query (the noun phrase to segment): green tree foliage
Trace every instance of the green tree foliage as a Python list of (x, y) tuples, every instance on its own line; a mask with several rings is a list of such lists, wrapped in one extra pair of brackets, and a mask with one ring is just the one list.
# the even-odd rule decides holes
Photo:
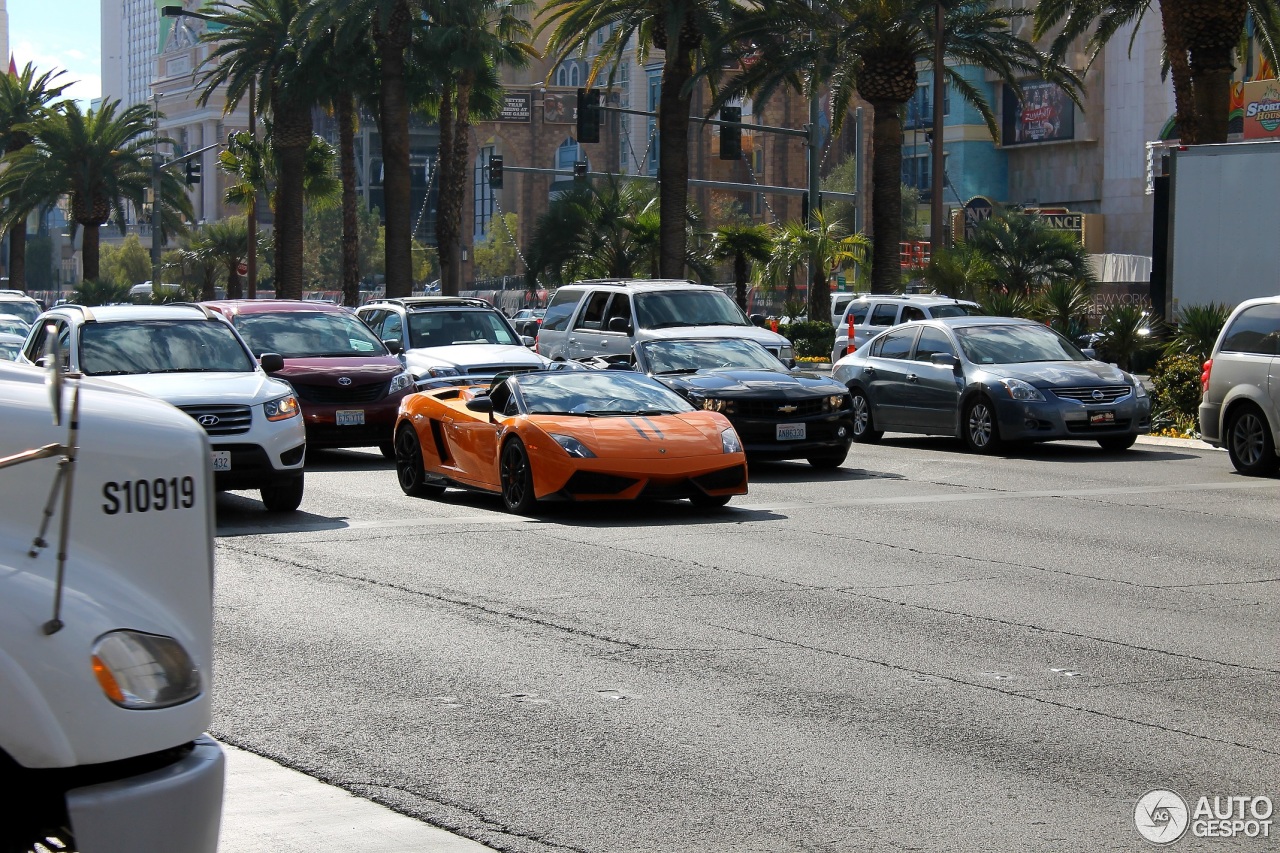
[(1152, 385), (1152, 430), (1170, 432), (1181, 437), (1192, 437), (1198, 434), (1198, 410), (1201, 399), (1201, 381), (1202, 362), (1194, 355), (1186, 352), (1170, 353), (1157, 361), (1150, 374)]
[(1202, 362), (1209, 358), (1218, 337), (1232, 310), (1230, 306), (1219, 303), (1210, 303), (1206, 305), (1192, 305), (1182, 307), (1179, 312), (1179, 318), (1171, 338), (1166, 346), (1166, 353), (1188, 353)]
[(960, 242), (953, 247), (933, 253), (929, 265), (924, 272), (923, 278), (935, 292), (956, 298), (983, 301), (987, 295), (995, 278), (995, 271), (987, 260), (967, 242)]
[(517, 249), (515, 238), (518, 232), (518, 215), (513, 212), (505, 212), (499, 217), (494, 218), (484, 239), (473, 247), (476, 278), (494, 278), (519, 274), (522, 264)]
[(1087, 282), (1060, 279), (1050, 283), (1037, 295), (1031, 307), (1031, 316), (1045, 323), (1067, 337), (1073, 339), (1087, 331), (1088, 317), (1092, 303), (1090, 288)]
[(1103, 316), (1098, 330), (1103, 337), (1099, 347), (1101, 357), (1116, 363), (1123, 369), (1131, 369), (1134, 362), (1138, 357), (1158, 346), (1148, 314), (1136, 305), (1126, 303), (1113, 306)]
[(708, 253), (711, 260), (719, 262), (731, 261), (735, 287), (735, 299), (740, 309), (747, 310), (746, 290), (753, 265), (767, 262), (772, 255), (773, 243), (772, 234), (767, 226), (747, 224), (729, 224), (721, 227), (712, 232)]
[(107, 244), (102, 247), (100, 266), (100, 281), (132, 285), (150, 280), (152, 275), (151, 257), (148, 249), (144, 248), (136, 234), (130, 234), (118, 245)]
[(73, 303), (88, 306), (94, 306), (127, 303), (129, 300), (131, 284), (88, 279), (83, 279), (72, 292), (70, 298)]
[(847, 265), (864, 262), (871, 242), (862, 234), (849, 234), (843, 222), (828, 220), (823, 213), (817, 211), (813, 227), (797, 222), (784, 223), (775, 228), (773, 236), (773, 252), (768, 262), (761, 267), (760, 281), (768, 286), (776, 287), (792, 280), (795, 273), (802, 268), (808, 268), (810, 275), (808, 290), (808, 318), (815, 321), (830, 317), (830, 293), (829, 276)]
[[(312, 206), (304, 213), (304, 264), (306, 287), (312, 290), (343, 290), (343, 212), (341, 208), (329, 206), (320, 207)], [(359, 244), (358, 269), (360, 280), (381, 272), (384, 259), (380, 254), (380, 217), (378, 211), (360, 203), (357, 208), (357, 229)]]
[(1068, 234), (1051, 229), (1038, 218), (1027, 214), (1011, 212), (997, 215), (979, 224), (969, 244), (992, 270), (992, 284), (1009, 292), (1024, 296), (1033, 296), (1055, 282), (1080, 282), (1091, 284), (1096, 281), (1083, 246)]

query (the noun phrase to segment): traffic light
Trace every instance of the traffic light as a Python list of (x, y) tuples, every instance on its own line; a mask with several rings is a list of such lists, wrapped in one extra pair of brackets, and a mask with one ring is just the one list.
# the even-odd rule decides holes
[(500, 189), (503, 187), (503, 155), (491, 155), (488, 160), (489, 176), (489, 184), (491, 188)]
[(740, 160), (742, 156), (741, 135), (741, 107), (727, 107), (720, 109), (720, 121), (725, 122), (734, 122), (738, 125), (720, 125), (720, 141), (719, 160)]
[(586, 161), (576, 161), (573, 165), (573, 174), (575, 179), (580, 178), (586, 178), (588, 165)]
[(187, 161), (185, 168), (185, 180), (187, 185), (193, 185), (201, 182), (201, 164), (196, 161)]
[(577, 109), (576, 120), (577, 142), (582, 143), (598, 143), (600, 139), (600, 90), (588, 90), (580, 88), (577, 91)]

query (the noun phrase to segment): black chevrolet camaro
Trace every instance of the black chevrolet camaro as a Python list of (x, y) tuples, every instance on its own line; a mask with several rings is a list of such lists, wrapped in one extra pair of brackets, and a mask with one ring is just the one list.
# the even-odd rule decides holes
[(750, 340), (691, 338), (639, 342), (630, 358), (610, 357), (607, 366), (615, 368), (628, 366), (654, 377), (689, 400), (696, 407), (723, 413), (736, 428), (749, 458), (761, 460), (805, 459), (818, 468), (836, 468), (845, 460), (852, 438), (852, 407), (847, 388), (829, 377), (807, 372), (794, 372), (761, 345)]

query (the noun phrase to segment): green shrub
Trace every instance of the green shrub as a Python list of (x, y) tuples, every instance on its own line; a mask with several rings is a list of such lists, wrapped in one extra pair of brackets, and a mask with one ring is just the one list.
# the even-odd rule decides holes
[(779, 333), (791, 341), (796, 356), (820, 356), (829, 357), (834, 346), (835, 328), (828, 322), (816, 321), (805, 321), (779, 326)]
[(1152, 385), (1152, 431), (1186, 437), (1193, 437), (1199, 434), (1198, 419), (1198, 409), (1201, 399), (1201, 379), (1202, 365), (1197, 357), (1188, 353), (1175, 353), (1164, 357), (1157, 361), (1150, 374)]

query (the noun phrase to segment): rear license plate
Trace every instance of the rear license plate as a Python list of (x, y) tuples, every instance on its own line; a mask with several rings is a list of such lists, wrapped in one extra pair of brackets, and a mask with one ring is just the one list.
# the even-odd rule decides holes
[(364, 410), (338, 410), (336, 413), (336, 422), (338, 426), (351, 425), (363, 425), (365, 422), (365, 414)]
[(805, 423), (800, 423), (796, 424), (776, 424), (776, 439), (780, 441), (797, 440), (804, 440), (807, 436)]
[(1115, 424), (1115, 415), (1114, 411), (1095, 411), (1089, 413), (1089, 423), (1093, 426), (1100, 426)]
[(220, 471), (229, 471), (232, 469), (231, 460), (231, 451), (211, 451), (212, 468), (215, 472)]

